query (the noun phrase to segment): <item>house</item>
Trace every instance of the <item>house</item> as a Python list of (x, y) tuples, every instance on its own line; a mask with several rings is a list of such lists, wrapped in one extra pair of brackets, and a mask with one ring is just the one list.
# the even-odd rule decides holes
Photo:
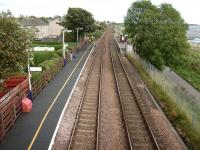
[(40, 39), (48, 36), (49, 34), (49, 23), (42, 20), (42, 19), (34, 17), (27, 17), (19, 19), (19, 23), (24, 27), (31, 29), (36, 36), (36, 38), (40, 38)]
[(46, 21), (44, 19), (33, 17), (26, 17), (19, 19), (19, 23), (24, 27), (31, 29), (35, 34), (37, 39), (50, 38), (55, 38), (59, 37), (63, 29), (63, 28), (60, 24), (59, 26), (59, 22), (61, 22), (61, 18), (60, 17), (56, 17), (52, 19), (50, 19)]
[(63, 26), (62, 27), (59, 23), (61, 22), (61, 18), (55, 18), (51, 20), (49, 20), (49, 35), (47, 36), (54, 38), (59, 37), (61, 33), (62, 30), (64, 29)]

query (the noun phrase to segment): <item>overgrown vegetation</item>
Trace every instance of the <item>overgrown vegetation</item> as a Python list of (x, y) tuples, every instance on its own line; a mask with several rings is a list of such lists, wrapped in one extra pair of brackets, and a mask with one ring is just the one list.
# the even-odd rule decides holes
[(176, 72), (186, 80), (194, 87), (200, 91), (200, 51), (195, 50), (191, 49), (190, 55), (186, 56), (185, 57), (184, 62), (183, 64), (173, 68)]
[[(49, 69), (58, 62), (61, 57), (61, 56), (56, 53), (58, 52), (33, 52), (34, 62), (33, 66), (37, 66), (42, 67), (43, 72), (44, 71)], [(41, 76), (42, 72), (32, 72), (32, 80), (36, 80), (37, 79)]]
[(136, 49), (138, 54), (150, 62), (159, 69), (163, 69), (164, 65), (171, 66), (177, 66), (183, 63), (182, 61), (184, 56), (188, 54), (189, 45), (187, 41), (186, 35), (187, 25), (184, 21), (179, 12), (175, 9), (169, 4), (162, 4), (158, 7), (154, 5), (149, 1), (142, 0), (144, 1), (140, 1), (134, 2), (128, 10), (127, 15), (125, 19), (125, 30), (132, 42)]
[(167, 95), (157, 83), (152, 80), (146, 71), (139, 62), (134, 59), (130, 54), (126, 54), (126, 55), (129, 60), (136, 68), (138, 72), (142, 78), (154, 97), (162, 108), (167, 116), (174, 126), (186, 143), (191, 149), (200, 149), (200, 129), (197, 129), (193, 128), (191, 121), (191, 119), (178, 107), (173, 99)]
[(34, 65), (37, 66), (41, 63), (47, 60), (51, 60), (53, 58), (58, 58), (59, 56), (57, 53), (53, 52), (33, 52), (34, 60)]

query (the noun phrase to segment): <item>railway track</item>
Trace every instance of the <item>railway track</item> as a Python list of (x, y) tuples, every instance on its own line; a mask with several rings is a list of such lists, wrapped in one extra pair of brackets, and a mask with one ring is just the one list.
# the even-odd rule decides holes
[(98, 149), (99, 121), (100, 100), (101, 98), (101, 85), (102, 59), (102, 55), (103, 51), (102, 48), (96, 48), (93, 58), (92, 63), (90, 67), (88, 76), (85, 85), (82, 97), (77, 114), (75, 123), (72, 132), (68, 148), (68, 150), (75, 149), (79, 150), (82, 149), (87, 150), (91, 150)]
[(138, 97), (141, 95), (135, 91), (134, 88), (131, 83), (124, 67), (120, 59), (120, 57), (116, 48), (115, 45), (114, 41), (111, 41), (110, 46), (110, 52), (113, 68), (119, 98), (121, 106), (123, 116), (126, 129), (126, 131), (129, 143), (129, 147), (130, 149), (143, 150), (151, 150), (155, 149), (159, 150), (160, 149), (155, 138), (147, 120), (145, 116), (145, 112), (141, 109), (141, 105), (138, 101)]

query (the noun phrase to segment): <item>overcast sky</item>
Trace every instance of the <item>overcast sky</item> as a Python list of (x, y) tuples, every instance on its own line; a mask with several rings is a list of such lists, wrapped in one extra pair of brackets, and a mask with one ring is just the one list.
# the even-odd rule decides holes
[[(124, 17), (126, 14), (127, 10), (130, 6), (135, 0), (0, 0), (0, 11), (9, 9), (15, 16), (19, 16), (21, 14), (25, 15), (44, 16), (53, 16), (58, 15), (62, 16), (67, 13), (68, 8), (71, 7), (80, 7), (85, 9), (89, 11), (93, 14), (95, 19), (100, 21), (104, 21), (104, 20), (108, 21), (123, 22)], [(152, 3), (158, 5), (162, 3), (162, 2), (171, 3), (181, 14), (187, 23), (196, 24), (200, 24), (200, 8), (199, 10), (200, 4), (200, 0), (152, 0)]]

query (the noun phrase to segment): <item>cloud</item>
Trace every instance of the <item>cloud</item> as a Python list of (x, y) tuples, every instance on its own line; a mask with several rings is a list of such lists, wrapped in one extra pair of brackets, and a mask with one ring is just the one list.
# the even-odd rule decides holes
[[(27, 15), (44, 16), (48, 16), (61, 15), (61, 16), (67, 13), (67, 9), (70, 7), (80, 7), (85, 9), (89, 11), (93, 14), (95, 19), (103, 21), (104, 20), (106, 20), (118, 22), (123, 22), (124, 17), (126, 14), (127, 10), (130, 6), (130, 4), (137, 0), (53, 0), (55, 1), (47, 0), (0, 0), (0, 10), (5, 10), (9, 9), (15, 16), (19, 16), (21, 14)], [(200, 24), (200, 20), (198, 19), (200, 12), (199, 5), (200, 7), (200, 1), (196, 0), (186, 0), (182, 1), (178, 0), (152, 0), (152, 3), (158, 5), (164, 2), (170, 3), (179, 11), (184, 19), (189, 23), (193, 23)]]

